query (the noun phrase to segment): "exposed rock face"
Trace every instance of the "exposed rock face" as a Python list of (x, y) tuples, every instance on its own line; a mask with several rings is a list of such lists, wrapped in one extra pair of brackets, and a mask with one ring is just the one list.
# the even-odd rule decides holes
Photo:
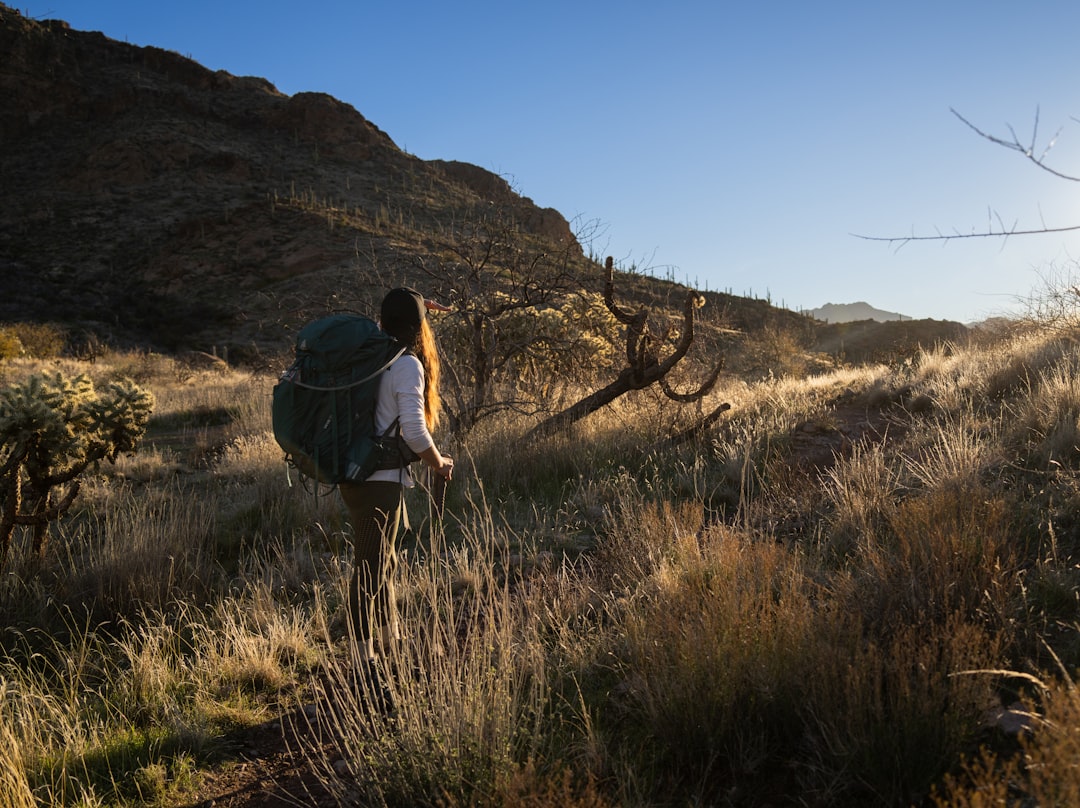
[(575, 238), (568, 223), (561, 213), (552, 208), (537, 208), (529, 198), (520, 198), (505, 179), (480, 167), (465, 162), (436, 160), (429, 163), (434, 166), (440, 167), (450, 179), (460, 182), (482, 198), (507, 204), (524, 203), (524, 222), (534, 232), (559, 242)]
[(319, 92), (285, 96), (266, 80), (211, 71), (174, 52), (112, 41), (99, 33), (78, 32), (62, 21), (35, 21), (0, 3), (0, 315), (0, 320), (50, 320), (92, 327), (114, 339), (169, 349), (281, 344), (282, 326), (329, 304), (352, 305), (382, 293), (364, 286), (404, 281), (410, 256), (429, 250), (433, 232), (467, 208), (489, 201), (512, 207), (528, 230), (555, 240), (574, 239), (567, 222), (556, 210), (541, 210), (494, 174), (462, 163), (426, 162), (401, 152), (386, 134), (349, 105)]

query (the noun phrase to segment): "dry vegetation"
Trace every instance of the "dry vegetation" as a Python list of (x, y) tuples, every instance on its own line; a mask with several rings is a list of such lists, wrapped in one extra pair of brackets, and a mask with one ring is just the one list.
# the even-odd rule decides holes
[[(393, 710), (369, 709), (378, 699), (354, 673), (341, 610), (350, 536), (337, 498), (290, 486), (268, 427), (271, 378), (224, 368), (196, 371), (159, 355), (107, 354), (93, 363), (12, 358), (0, 366), (5, 386), (43, 369), (107, 380), (127, 377), (152, 390), (158, 404), (139, 452), (99, 468), (54, 533), (49, 559), (35, 566), (18, 547), (0, 586), (0, 803), (15, 807), (189, 804), (207, 770), (230, 766), (229, 732), (307, 704), (297, 736), (313, 783), (344, 805), (1065, 805), (1078, 800), (1076, 753), (1080, 708), (1073, 682), (1080, 662), (1080, 355), (1073, 331), (1029, 328), (988, 345), (942, 346), (898, 367), (843, 368), (808, 378), (725, 379), (710, 399), (734, 405), (702, 444), (642, 451), (681, 418), (663, 396), (641, 391), (536, 445), (513, 441), (530, 423), (505, 416), (488, 420), (451, 451), (460, 461), (443, 524), (432, 520), (420, 491), (409, 502), (415, 532), (404, 541), (397, 602), (406, 636), (382, 659)], [(1026, 730), (1012, 733), (1000, 717), (1017, 718)]]

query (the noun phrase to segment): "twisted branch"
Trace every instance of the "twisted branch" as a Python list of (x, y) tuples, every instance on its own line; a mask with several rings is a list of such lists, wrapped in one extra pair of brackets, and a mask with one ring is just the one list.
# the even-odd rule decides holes
[(613, 258), (607, 257), (605, 264), (604, 303), (613, 316), (627, 327), (626, 340), (627, 365), (612, 382), (544, 421), (528, 433), (528, 437), (537, 437), (565, 427), (608, 404), (631, 390), (643, 389), (658, 383), (668, 398), (681, 403), (691, 403), (704, 397), (714, 386), (723, 368), (723, 358), (719, 361), (703, 384), (694, 393), (677, 393), (665, 378), (687, 354), (694, 340), (694, 310), (704, 302), (696, 292), (688, 292), (683, 307), (683, 328), (673, 352), (661, 361), (653, 347), (656, 341), (649, 326), (649, 310), (645, 308), (635, 312), (629, 312), (618, 305), (614, 298), (614, 281)]

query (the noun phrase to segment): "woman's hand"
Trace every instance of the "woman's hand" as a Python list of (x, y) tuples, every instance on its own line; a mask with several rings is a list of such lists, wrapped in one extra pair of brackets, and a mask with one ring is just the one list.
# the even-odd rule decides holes
[(448, 480), (451, 480), (454, 463), (452, 458), (446, 456), (440, 455), (440, 463), (433, 467), (434, 472)]
[(420, 458), (438, 475), (448, 480), (451, 478), (454, 462), (450, 457), (443, 455), (433, 446), (420, 453)]

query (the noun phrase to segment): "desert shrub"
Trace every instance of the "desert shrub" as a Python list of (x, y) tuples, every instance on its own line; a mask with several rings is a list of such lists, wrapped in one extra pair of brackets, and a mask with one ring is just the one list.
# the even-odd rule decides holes
[(24, 355), (39, 359), (51, 359), (61, 355), (67, 343), (67, 334), (64, 328), (55, 324), (41, 323), (29, 323), (21, 322), (7, 325), (3, 327), (3, 331), (10, 333), (22, 346)]
[(188, 373), (174, 357), (154, 352), (130, 352), (117, 355), (109, 365), (107, 371), (109, 378), (114, 379), (130, 378), (139, 384), (166, 386), (170, 383), (176, 382), (187, 377)]
[[(446, 364), (448, 393), (458, 397), (483, 394), (485, 398), (470, 403), (487, 411), (552, 409), (573, 392), (576, 385), (594, 383), (600, 373), (610, 366), (616, 354), (615, 344), (620, 327), (597, 294), (573, 295), (556, 304), (526, 306), (501, 293), (493, 293), (491, 305), (499, 314), (477, 320), (452, 316), (438, 323), (440, 346), (452, 360)], [(477, 342), (483, 345), (484, 360), (479, 367), (473, 355)]]
[(986, 709), (995, 699), (991, 681), (958, 673), (987, 666), (1000, 657), (1004, 646), (999, 636), (956, 613), (945, 618), (937, 631), (918, 624), (906, 625), (884, 635), (868, 634), (857, 613), (848, 612), (819, 622), (811, 656), (805, 660), (805, 687), (800, 705), (804, 731), (795, 764), (801, 788), (818, 796), (822, 805), (921, 805), (941, 777), (979, 739)]
[(927, 490), (950, 488), (958, 491), (987, 482), (995, 470), (1004, 465), (997, 424), (977, 417), (966, 408), (954, 413), (948, 413), (939, 421), (913, 434), (907, 442), (909, 448), (904, 457), (906, 480), (912, 487)]
[(1025, 392), (1016, 405), (1016, 413), (1012, 421), (1012, 443), (1022, 450), (1032, 464), (1041, 469), (1066, 466), (1075, 468), (1080, 462), (1080, 382), (1076, 356), (1067, 356), (1038, 371), (1032, 370), (1028, 377)]
[(622, 796), (628, 804), (654, 804), (672, 794), (692, 795), (700, 804), (758, 804), (784, 792), (817, 804), (909, 804), (924, 797), (941, 773), (977, 736), (982, 710), (990, 698), (988, 682), (952, 676), (957, 671), (989, 664), (1002, 650), (996, 635), (956, 612), (941, 616), (936, 628), (919, 620), (895, 621), (886, 628), (865, 622), (849, 597), (841, 573), (826, 579), (807, 554), (729, 526), (700, 529), (700, 518), (690, 511), (638, 505), (634, 521), (615, 520), (612, 539), (638, 562), (621, 581), (633, 605), (610, 616), (617, 622), (597, 649), (595, 675), (614, 666), (617, 677), (592, 706), (601, 736), (608, 739), (607, 758), (614, 780), (627, 783)]
[[(111, 805), (166, 804), (169, 794), (186, 785), (193, 765), (206, 765), (220, 749), (219, 739), (226, 730), (264, 720), (263, 711), (289, 696), (301, 671), (309, 671), (322, 652), (314, 646), (310, 612), (274, 602), (264, 587), (256, 585), (201, 609), (184, 600), (113, 623), (107, 630), (78, 623), (54, 638), (5, 632), (6, 648), (0, 659), (0, 796), (3, 805)], [(24, 802), (19, 795), (31, 790), (36, 801)]]
[[(337, 739), (339, 764), (314, 747), (309, 756), (331, 793), (372, 805), (478, 805), (529, 760), (547, 759), (553, 734), (546, 724), (551, 713), (551, 696), (545, 670), (545, 644), (538, 638), (541, 611), (510, 595), (505, 578), (499, 573), (508, 563), (506, 548), (517, 541), (478, 507), (468, 517), (460, 541), (414, 565), (404, 566), (398, 579), (397, 620), (408, 629), (408, 640), (386, 646), (376, 668), (387, 692), (362, 672), (369, 669), (353, 645), (329, 664), (327, 675), (316, 683), (319, 699), (319, 722)], [(381, 699), (393, 701), (391, 715), (370, 707)]]
[(24, 347), (20, 339), (11, 326), (0, 326), (0, 361), (24, 356), (26, 352)]
[(1018, 559), (1021, 548), (1016, 547), (1010, 510), (1005, 499), (977, 486), (935, 491), (903, 500), (888, 517), (886, 530), (879, 531), (876, 542), (865, 544), (850, 562), (855, 585), (846, 608), (857, 610), (866, 620), (883, 627), (900, 624), (923, 624), (936, 627), (956, 612), (970, 616), (1003, 614), (1008, 611), (1006, 600), (1018, 573)]
[(625, 644), (615, 652), (626, 675), (616, 710), (629, 714), (635, 730), (628, 734), (626, 753), (649, 737), (657, 739), (650, 761), (636, 761), (650, 775), (654, 797), (667, 791), (702, 794), (708, 803), (738, 780), (748, 785), (792, 751), (789, 741), (799, 736), (798, 700), (806, 670), (802, 663), (812, 638), (812, 615), (795, 560), (777, 545), (748, 543), (737, 535), (712, 532), (709, 545), (700, 551), (693, 533), (684, 535), (672, 551), (674, 558), (660, 562), (652, 579), (657, 590), (627, 618)]
[(811, 370), (821, 369), (822, 365), (819, 357), (809, 355), (805, 341), (805, 336), (794, 329), (776, 324), (768, 324), (761, 328), (748, 333), (732, 352), (728, 364), (729, 369), (749, 378), (784, 377), (803, 377)]
[(154, 403), (153, 395), (127, 380), (110, 383), (103, 392), (97, 392), (88, 376), (80, 375), (70, 380), (60, 374), (31, 376), (25, 383), (13, 385), (0, 393), (0, 490), (4, 505), (0, 526), (0, 568), (6, 560), (16, 525), (31, 527), (34, 555), (44, 556), (48, 525), (69, 509), (79, 490), (79, 478), (91, 465), (103, 460), (114, 461), (120, 454), (133, 451), (144, 433)]
[(56, 543), (63, 546), (64, 556), (57, 561), (65, 573), (64, 599), (72, 601), (71, 608), (78, 609), (80, 603), (97, 608), (102, 619), (110, 614), (130, 615), (149, 608), (163, 608), (181, 593), (202, 596), (220, 576), (214, 568), (213, 541), (218, 529), (216, 515), (217, 499), (180, 485), (138, 491), (128, 484), (114, 485), (105, 508), (89, 506), (79, 515), (78, 524)]
[[(35, 808), (39, 804), (28, 781), (24, 756), (15, 734), (7, 721), (0, 719), (0, 803), (11, 808)], [(6, 699), (9, 695), (8, 687), (0, 687), (0, 696)]]
[(972, 808), (993, 805), (1071, 806), (1080, 804), (1080, 731), (1080, 691), (1068, 676), (1041, 682), (1040, 700), (1029, 699), (1022, 705), (1028, 727), (1019, 737), (1019, 754), (1009, 745), (999, 744), (997, 749), (986, 747), (966, 761), (960, 770), (947, 776), (942, 787), (934, 795), (935, 804), (941, 807)]
[(828, 470), (823, 481), (825, 502), (829, 505), (830, 513), (822, 532), (821, 547), (833, 563), (842, 563), (852, 555), (877, 542), (895, 509), (899, 497), (900, 481), (899, 473), (880, 446), (859, 447), (848, 457), (841, 460)]

